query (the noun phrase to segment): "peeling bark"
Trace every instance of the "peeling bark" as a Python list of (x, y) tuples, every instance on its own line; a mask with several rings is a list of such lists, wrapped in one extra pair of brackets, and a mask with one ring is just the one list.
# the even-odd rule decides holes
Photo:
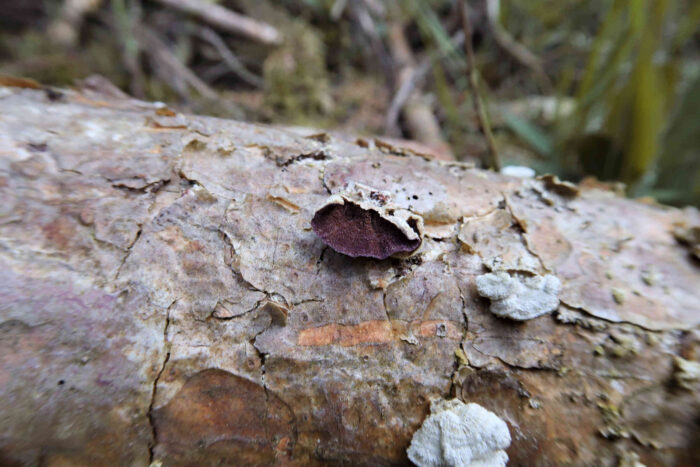
[[(408, 463), (406, 447), (428, 413), (431, 399), (456, 397), (483, 406), (507, 422), (513, 442), (507, 452), (513, 465), (540, 464), (613, 465), (636, 456), (646, 465), (698, 464), (700, 401), (696, 367), (700, 357), (700, 265), (690, 249), (673, 235), (700, 225), (698, 212), (640, 203), (595, 189), (565, 185), (553, 179), (523, 180), (412, 154), (410, 150), (386, 152), (368, 143), (356, 144), (330, 135), (305, 137), (278, 129), (204, 117), (159, 114), (151, 104), (83, 91), (65, 91), (60, 101), (50, 100), (40, 90), (7, 88), (0, 98), (0, 413), (0, 464), (196, 465), (391, 465)], [(349, 258), (323, 245), (309, 224), (316, 210), (351, 181), (391, 193), (394, 204), (424, 218), (425, 236), (412, 258)], [(476, 278), (489, 272), (522, 277), (553, 274), (562, 281), (557, 310), (522, 322), (496, 317), (476, 289)]]

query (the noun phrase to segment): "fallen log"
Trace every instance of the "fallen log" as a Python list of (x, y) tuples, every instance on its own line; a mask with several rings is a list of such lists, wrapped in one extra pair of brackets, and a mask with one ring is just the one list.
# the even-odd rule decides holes
[[(646, 465), (699, 464), (700, 267), (689, 246), (673, 234), (700, 224), (698, 213), (626, 199), (600, 189), (577, 187), (552, 177), (523, 180), (364, 141), (357, 144), (329, 135), (299, 135), (275, 128), (219, 119), (178, 114), (164, 107), (95, 92), (0, 88), (0, 465), (407, 465), (406, 451), (434, 401), (457, 399), (482, 406), (507, 423), (512, 442), (506, 452), (512, 465), (551, 464), (612, 465), (637, 459)], [(400, 258), (352, 258), (333, 251), (314, 232), (310, 223), (317, 209), (353, 182), (389, 195), (393, 204), (422, 218), (421, 246)]]

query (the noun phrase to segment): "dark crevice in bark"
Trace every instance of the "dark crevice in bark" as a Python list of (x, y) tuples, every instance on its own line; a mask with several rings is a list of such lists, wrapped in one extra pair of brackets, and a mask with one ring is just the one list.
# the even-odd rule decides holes
[[(251, 291), (255, 291), (267, 294), (269, 295), (270, 293), (257, 287), (247, 280), (240, 271), (235, 268), (232, 263), (229, 266), (234, 277), (234, 278), (243, 283), (246, 288)], [(220, 234), (222, 238), (225, 242), (230, 248), (232, 257), (234, 257), (238, 254), (232, 240), (227, 232), (220, 227), (217, 230)]]
[[(462, 335), (455, 353), (455, 359), (454, 368), (450, 376), (450, 383), (449, 394), (452, 396), (457, 397), (455, 378), (461, 366), (462, 359), (458, 352), (461, 351), (463, 355), (466, 355), (463, 350), (463, 344), (466, 338), (468, 331), (468, 326), (469, 322), (466, 310), (467, 304), (463, 294), (460, 289), (460, 296), (462, 316), (464, 321), (462, 328)], [(453, 271), (451, 275), (454, 275)]]
[(325, 172), (326, 166), (324, 165), (321, 169), (321, 176), (320, 178), (322, 182), (323, 188), (326, 190), (327, 194), (331, 195), (332, 194), (332, 190), (330, 188), (327, 184), (325, 177)]
[(318, 161), (325, 160), (329, 159), (329, 157), (325, 152), (321, 150), (317, 150), (309, 153), (305, 153), (289, 159), (281, 163), (277, 163), (279, 167), (286, 167), (300, 161), (309, 159)]
[(623, 320), (615, 321), (602, 317), (598, 316), (593, 313), (586, 310), (586, 308), (569, 303), (563, 299), (560, 299), (560, 303), (571, 309), (580, 311), (589, 317), (608, 323), (608, 325), (612, 327), (616, 325), (629, 325), (641, 331), (646, 332), (663, 333), (667, 331), (681, 330), (684, 328), (678, 327), (679, 328), (658, 329), (647, 327), (641, 324)]
[(141, 187), (137, 188), (131, 187), (127, 185), (123, 182), (116, 182), (106, 178), (105, 179), (109, 182), (111, 187), (128, 193), (138, 194), (142, 194), (146, 193), (155, 194), (157, 193), (166, 186), (170, 183), (170, 179), (163, 179), (148, 183)]
[[(267, 298), (275, 300), (275, 297), (279, 297), (280, 300), (283, 301), (286, 306), (289, 306), (290, 302), (284, 295), (275, 291), (262, 289), (256, 286), (247, 279), (245, 277), (242, 272), (234, 267), (232, 263), (229, 266), (234, 278), (243, 284), (243, 286), (249, 290), (266, 294)], [(231, 249), (232, 255), (234, 258), (237, 254), (236, 249), (228, 233), (220, 227), (217, 230), (221, 235), (223, 239)]]
[(316, 276), (320, 273), (325, 254), (329, 247), (328, 246), (324, 246), (316, 263), (317, 268), (316, 269)]
[(259, 300), (250, 308), (239, 314), (233, 316), (227, 317), (220, 317), (214, 316), (214, 314), (218, 305), (221, 304), (221, 301), (217, 301), (217, 303), (212, 310), (208, 317), (204, 320), (199, 321), (207, 321), (213, 319), (220, 321), (228, 321), (236, 319), (247, 315), (253, 312), (259, 308), (262, 303), (270, 299), (270, 298), (267, 294), (265, 297)]
[(523, 244), (528, 252), (532, 254), (538, 261), (543, 271), (547, 273), (553, 273), (545, 264), (541, 257), (538, 254), (531, 246), (526, 235), (527, 235), (527, 224), (516, 216), (508, 199), (507, 195), (504, 194), (505, 207), (512, 218), (516, 223), (519, 229), (519, 235)]
[[(265, 396), (265, 421), (264, 426), (266, 439), (270, 439), (268, 423), (269, 425), (269, 400), (270, 396), (266, 381), (266, 364), (267, 354), (256, 347), (256, 341), (258, 336), (269, 329), (269, 326), (266, 327), (254, 335), (250, 340), (251, 347), (255, 350), (260, 360), (261, 382)], [(271, 447), (274, 451), (274, 446), (272, 443)]]
[(131, 244), (127, 247), (126, 252), (119, 265), (112, 282), (116, 282), (118, 279), (122, 269), (128, 258), (133, 250), (133, 248), (140, 238), (143, 230), (143, 226), (139, 224), (138, 230), (134, 239)]
[(152, 384), (151, 398), (148, 408), (147, 415), (151, 432), (151, 440), (149, 444), (149, 466), (154, 460), (154, 451), (157, 444), (157, 431), (153, 413), (155, 401), (157, 394), (157, 386), (169, 360), (171, 355), (171, 343), (168, 338), (168, 332), (170, 324), (170, 315), (172, 307), (178, 302), (176, 298), (168, 307), (166, 311), (166, 318), (163, 333), (163, 338), (165, 355), (162, 362), (159, 370)]
[(306, 299), (302, 299), (291, 303), (291, 306), (296, 306), (308, 303), (320, 303), (324, 302), (324, 299), (320, 298), (310, 298)]
[(391, 333), (392, 341), (395, 340), (396, 335), (395, 337), (393, 326), (391, 324), (392, 320), (390, 315), (388, 309), (386, 301), (386, 287), (383, 291), (382, 302), (386, 317), (390, 327)]

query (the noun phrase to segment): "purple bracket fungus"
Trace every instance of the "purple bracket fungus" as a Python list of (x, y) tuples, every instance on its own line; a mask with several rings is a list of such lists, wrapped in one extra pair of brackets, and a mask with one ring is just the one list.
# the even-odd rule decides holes
[(476, 278), (477, 291), (483, 297), (488, 297), (491, 301), (489, 310), (497, 316), (521, 321), (531, 319), (555, 310), (559, 304), (558, 294), (561, 288), (561, 281), (555, 276), (550, 274), (543, 276), (538, 275), (530, 276), (516, 273), (512, 275), (504, 271), (485, 274)]
[(431, 401), (431, 415), (427, 417), (413, 437), (407, 452), (409, 459), (419, 467), (457, 466), (461, 467), (492, 466), (505, 466), (508, 460), (508, 456), (505, 451), (511, 443), (511, 439), (507, 424), (495, 414), (475, 403), (466, 404), (457, 399), (445, 400)]
[(421, 246), (423, 233), (423, 219), (415, 213), (392, 205), (390, 193), (352, 182), (340, 193), (333, 195), (315, 213), (311, 223), (314, 232), (328, 245), (336, 251), (352, 257), (369, 257), (379, 259), (385, 259), (391, 256), (400, 257), (410, 256)]

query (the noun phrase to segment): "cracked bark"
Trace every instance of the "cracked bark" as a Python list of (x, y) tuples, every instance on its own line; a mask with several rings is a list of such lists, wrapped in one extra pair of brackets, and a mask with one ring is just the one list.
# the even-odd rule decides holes
[[(644, 464), (697, 464), (698, 381), (683, 379), (694, 391), (676, 384), (674, 356), (697, 362), (700, 354), (699, 264), (673, 236), (673, 228), (700, 225), (698, 212), (644, 204), (596, 190), (550, 191), (552, 181), (515, 179), (453, 163), (439, 162), (395, 147), (390, 151), (334, 135), (304, 137), (277, 129), (197, 116), (159, 117), (151, 104), (67, 90), (62, 102), (47, 101), (40, 91), (10, 89), (0, 100), (0, 338), (0, 408), (4, 422), (0, 432), (1, 464), (232, 465), (406, 465), (405, 448), (428, 412), (430, 399), (455, 397), (484, 406), (508, 422), (513, 441), (508, 453), (513, 463), (612, 464), (634, 452)], [(389, 191), (398, 205), (424, 217), (427, 233), (413, 259), (380, 261), (346, 257), (325, 246), (310, 229), (313, 212), (350, 181)], [(475, 278), (498, 267), (524, 274), (554, 273), (562, 280), (561, 304), (556, 312), (520, 323), (497, 318), (476, 291)], [(564, 432), (560, 420), (574, 421)]]
[(170, 314), (172, 306), (178, 301), (176, 299), (166, 310), (166, 316), (163, 333), (163, 346), (164, 358), (157, 374), (153, 381), (152, 388), (151, 399), (147, 411), (147, 415), (152, 435), (152, 440), (149, 444), (149, 457), (148, 462), (150, 466), (154, 459), (154, 450), (157, 444), (157, 432), (153, 417), (153, 407), (156, 399), (158, 387), (158, 383), (163, 373), (170, 358), (170, 341), (168, 337), (168, 331), (170, 324)]
[(141, 225), (137, 232), (134, 240), (127, 248), (119, 265), (112, 281), (116, 283), (119, 278), (120, 273), (122, 268), (128, 259), (134, 246), (138, 241), (141, 235), (142, 231)]

